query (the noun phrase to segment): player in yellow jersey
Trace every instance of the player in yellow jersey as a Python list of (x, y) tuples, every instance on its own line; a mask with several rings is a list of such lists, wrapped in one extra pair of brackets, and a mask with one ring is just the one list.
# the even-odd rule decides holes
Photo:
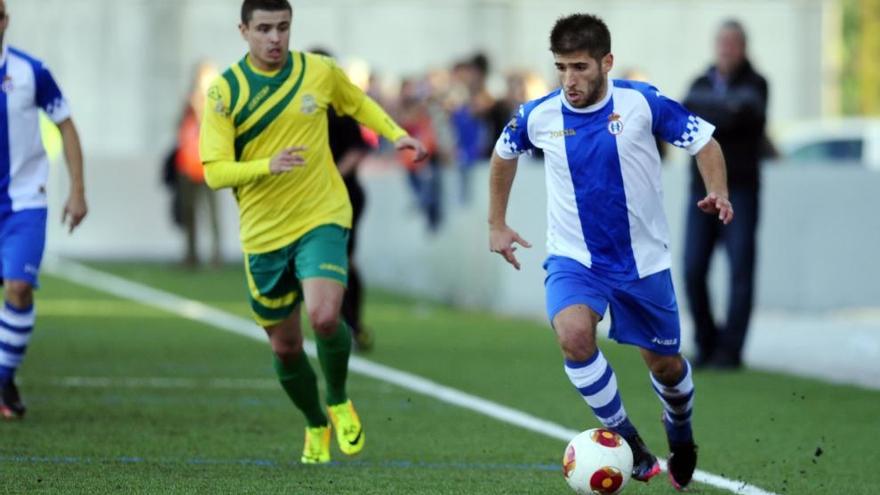
[(331, 105), (339, 114), (350, 115), (394, 143), (397, 149), (410, 148), (422, 159), (426, 153), (421, 143), (409, 136), (371, 99), (355, 86), (330, 58), (289, 50), (292, 9), (287, 0), (245, 0), (242, 5), (240, 32), (250, 48), (247, 55), (217, 78), (209, 89), (201, 130), (200, 152), (208, 185), (215, 189), (232, 187), (240, 210), (241, 237), (251, 307), (256, 321), (265, 328), (272, 346), (275, 368), (283, 388), (307, 420), (302, 463), (329, 462), (330, 425), (319, 400), (316, 376), (304, 354), (300, 312), (303, 300), (316, 337), (319, 361), (325, 377), (328, 412), (341, 452), (352, 455), (361, 451), (366, 436), (345, 389), (351, 345), (350, 328), (339, 316), (347, 278), (348, 264), (346, 248), (352, 213), (347, 191), (332, 159), (327, 130), (327, 110)]

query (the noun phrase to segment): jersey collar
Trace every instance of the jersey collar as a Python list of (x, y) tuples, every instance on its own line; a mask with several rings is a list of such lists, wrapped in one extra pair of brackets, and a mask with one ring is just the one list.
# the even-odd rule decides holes
[(604, 107), (610, 100), (612, 95), (613, 82), (609, 76), (607, 79), (606, 93), (601, 100), (587, 107), (579, 108), (574, 107), (570, 104), (565, 96), (564, 88), (560, 93), (560, 97), (564, 106), (569, 110), (576, 113), (592, 113), (597, 111)]

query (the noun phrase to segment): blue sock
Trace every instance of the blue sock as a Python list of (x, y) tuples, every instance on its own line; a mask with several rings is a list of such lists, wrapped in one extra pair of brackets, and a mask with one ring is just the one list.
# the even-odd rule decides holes
[(4, 384), (14, 379), (15, 373), (22, 361), (32, 332), (35, 320), (35, 313), (33, 305), (27, 308), (16, 308), (6, 302), (0, 313), (0, 383)]
[(618, 389), (616, 377), (613, 370), (600, 351), (598, 349), (595, 354), (588, 360), (580, 362), (565, 360), (565, 371), (573, 385), (577, 388), (600, 422), (606, 427), (613, 430), (627, 439), (637, 434), (636, 428), (631, 423), (623, 406)]
[(684, 358), (684, 371), (682, 376), (675, 385), (663, 385), (652, 373), (650, 377), (654, 388), (664, 407), (663, 420), (666, 429), (669, 442), (674, 444), (689, 443), (693, 442), (693, 437), (691, 419), (695, 392), (690, 363)]

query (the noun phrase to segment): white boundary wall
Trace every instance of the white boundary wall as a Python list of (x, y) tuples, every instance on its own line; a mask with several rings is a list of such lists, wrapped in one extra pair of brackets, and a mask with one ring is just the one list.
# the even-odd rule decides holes
[[(516, 252), (524, 267), (518, 273), (488, 251), (486, 218), (487, 204), (487, 168), (476, 168), (473, 177), (474, 202), (466, 208), (455, 203), (458, 175), (449, 173), (445, 178), (445, 224), (437, 234), (429, 235), (401, 170), (370, 166), (362, 174), (369, 195), (356, 258), (370, 284), (468, 306), (484, 307), (510, 314), (543, 315), (543, 270), (546, 197), (542, 165), (522, 160), (512, 194), (509, 223), (536, 247)], [(820, 311), (880, 306), (880, 220), (875, 203), (880, 186), (880, 173), (850, 167), (801, 167), (778, 164), (765, 166), (759, 241), (757, 299), (760, 308)], [(48, 250), (54, 254), (93, 259), (176, 259), (182, 252), (182, 236), (170, 226), (167, 197), (150, 162), (127, 162), (130, 172), (110, 175), (89, 174), (88, 188), (91, 213), (81, 228), (71, 237), (61, 230), (59, 222), (66, 176), (60, 166), (53, 169), (50, 187), (51, 205)], [(672, 232), (674, 273), (680, 301), (684, 303), (681, 275), (684, 210), (688, 183), (687, 170), (680, 166), (667, 166), (664, 175), (666, 209)], [(230, 192), (222, 191), (221, 196), (224, 256), (231, 261), (239, 259), (237, 212)], [(723, 277), (726, 268), (723, 256), (716, 256), (712, 285), (719, 296), (726, 292)], [(115, 161), (96, 165), (106, 167), (119, 163)]]
[[(838, 62), (835, 54), (840, 38), (839, 7), (832, 0), (553, 0), (293, 0), (295, 11), (292, 46), (302, 49), (321, 44), (344, 58), (359, 57), (383, 74), (401, 77), (425, 72), (430, 67), (449, 67), (454, 60), (484, 49), (499, 72), (513, 68), (534, 69), (550, 82), (555, 78), (548, 46), (549, 31), (558, 16), (585, 10), (600, 14), (611, 28), (616, 64), (615, 77), (628, 68), (640, 68), (665, 94), (681, 98), (693, 78), (705, 69), (711, 59), (714, 32), (722, 20), (733, 15), (743, 20), (749, 32), (752, 58), (771, 83), (770, 116), (773, 124), (818, 117), (834, 105)], [(7, 40), (48, 62), (69, 99), (88, 155), (141, 157), (159, 153), (169, 146), (195, 61), (208, 57), (223, 66), (237, 61), (247, 50), (237, 31), (240, 0), (6, 0), (11, 21)]]

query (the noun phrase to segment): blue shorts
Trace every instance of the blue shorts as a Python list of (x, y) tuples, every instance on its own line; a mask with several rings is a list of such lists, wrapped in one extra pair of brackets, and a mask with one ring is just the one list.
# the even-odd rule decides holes
[(634, 345), (661, 355), (674, 355), (680, 352), (680, 324), (677, 304), (670, 273), (668, 269), (638, 280), (618, 280), (604, 276), (567, 257), (550, 256), (544, 264), (547, 275), (545, 280), (547, 312), (551, 322), (559, 312), (570, 306), (580, 304), (586, 305), (602, 318), (609, 307), (612, 318), (609, 337), (621, 343)]
[(28, 209), (15, 212), (11, 211), (0, 213), (0, 265), (3, 280), (18, 280), (27, 282), (32, 286), (36, 287), (45, 244), (46, 234), (47, 208)]

